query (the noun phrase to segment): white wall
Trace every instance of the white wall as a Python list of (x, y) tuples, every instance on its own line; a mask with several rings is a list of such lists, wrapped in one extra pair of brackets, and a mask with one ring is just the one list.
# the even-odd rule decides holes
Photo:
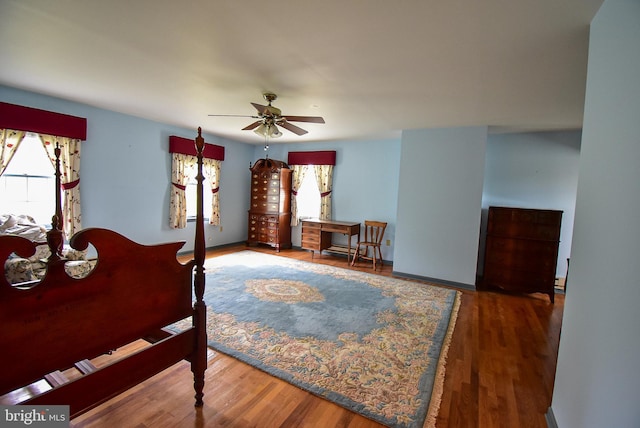
[(581, 132), (577, 131), (570, 132), (547, 132), (504, 134), (489, 134), (487, 144), (487, 153), (483, 192), (483, 222), (479, 268), (480, 273), (483, 269), (483, 252), (488, 206), (502, 206), (528, 208), (562, 210), (563, 214), (556, 276), (565, 277), (567, 270), (567, 260), (570, 256), (579, 165)]
[(394, 257), (394, 272), (435, 279), (475, 288), (477, 259), (481, 214), (482, 192), (487, 132), (487, 127), (459, 128), (403, 131), (402, 139), (396, 232), (396, 245)]
[(640, 188), (640, 8), (638, 0), (606, 0), (591, 24), (589, 57), (584, 122), (571, 261), (551, 413), (560, 428), (640, 427), (640, 408), (638, 396), (640, 385), (640, 262)]

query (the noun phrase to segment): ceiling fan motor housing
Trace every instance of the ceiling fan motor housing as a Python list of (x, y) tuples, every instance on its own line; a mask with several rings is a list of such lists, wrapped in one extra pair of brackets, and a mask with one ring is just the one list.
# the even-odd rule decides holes
[(275, 118), (279, 118), (281, 115), (281, 111), (280, 109), (270, 105), (267, 105), (262, 114), (264, 116), (270, 116)]
[(268, 106), (264, 106), (264, 110), (261, 112), (261, 116), (269, 116), (273, 117), (277, 119), (281, 116), (281, 110), (271, 105), (271, 102), (277, 100), (277, 95), (273, 93), (267, 92), (263, 94), (264, 99), (268, 102)]
[(273, 93), (267, 92), (262, 94), (264, 98), (269, 104), (277, 99), (277, 95)]

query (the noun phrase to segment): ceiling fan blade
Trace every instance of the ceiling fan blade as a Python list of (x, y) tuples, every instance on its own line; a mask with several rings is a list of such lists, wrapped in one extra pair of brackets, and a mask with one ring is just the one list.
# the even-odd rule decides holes
[(238, 115), (220, 114), (210, 114), (207, 116), (214, 117), (237, 117), (250, 118), (254, 118), (258, 119), (259, 117), (260, 116), (248, 115)]
[(318, 123), (324, 124), (325, 122), (323, 118), (322, 117), (302, 116), (292, 116), (286, 115), (288, 116), (281, 116), (289, 121), (299, 122)]
[(251, 103), (256, 109), (260, 115), (264, 115), (267, 111), (268, 113), (268, 107), (266, 106), (254, 103)]
[(278, 122), (278, 125), (300, 136), (305, 134), (309, 132), (297, 126), (296, 126), (289, 123), (285, 120), (283, 120)]
[(242, 129), (243, 130), (252, 130), (258, 127), (262, 122), (263, 121), (256, 121)]

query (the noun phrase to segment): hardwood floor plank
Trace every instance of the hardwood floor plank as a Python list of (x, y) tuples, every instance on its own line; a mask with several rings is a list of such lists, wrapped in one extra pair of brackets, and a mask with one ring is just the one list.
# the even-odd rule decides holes
[[(515, 428), (519, 427), (546, 428), (544, 417), (551, 401), (564, 302), (564, 295), (558, 294), (553, 305), (543, 294), (519, 295), (490, 291), (463, 291), (457, 323), (449, 349), (443, 395), (436, 427)], [(74, 427), (229, 427), (233, 428), (316, 427), (381, 428), (380, 424), (346, 410), (223, 354), (211, 350), (206, 376), (204, 408), (194, 409), (192, 377), (188, 363), (180, 363), (72, 421)], [(257, 246), (250, 250), (317, 263), (349, 268), (344, 257), (321, 254), (312, 257), (310, 252), (292, 249), (275, 253), (272, 248)], [(247, 249), (243, 244), (209, 251), (206, 257), (213, 257)], [(358, 263), (353, 269), (374, 273), (369, 264)], [(384, 265), (376, 274), (391, 276), (392, 266)]]

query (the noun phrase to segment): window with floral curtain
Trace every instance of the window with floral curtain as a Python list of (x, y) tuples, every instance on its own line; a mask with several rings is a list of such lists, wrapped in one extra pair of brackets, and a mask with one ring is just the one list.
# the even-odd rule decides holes
[(220, 225), (219, 190), (221, 160), (207, 158), (203, 158), (203, 175), (208, 178), (210, 186), (209, 186), (212, 193), (211, 208), (209, 216), (209, 224), (214, 225)]
[[(187, 223), (187, 208), (186, 187), (190, 179), (197, 175), (197, 158), (194, 140), (174, 136), (170, 136), (169, 150), (172, 155), (172, 165), (169, 222), (171, 228), (185, 228)], [(212, 193), (211, 204), (209, 215), (209, 225), (220, 225), (220, 203), (218, 194), (220, 182), (220, 171), (221, 163), (224, 159), (224, 147), (205, 143), (203, 154), (203, 175), (209, 182), (209, 187)]]
[(0, 102), (0, 134), (2, 146), (0, 150), (0, 175), (2, 174), (27, 132), (38, 133), (44, 147), (55, 166), (55, 159), (54, 150), (57, 144), (61, 150), (60, 162), (61, 162), (62, 223), (66, 239), (81, 229), (80, 180), (80, 142), (86, 139), (86, 118), (82, 118), (33, 108)]
[(331, 191), (332, 193), (332, 183), (333, 165), (324, 164), (322, 165), (314, 165), (314, 171), (318, 188), (320, 192), (320, 220), (327, 220), (331, 218), (332, 204)]
[(292, 215), (291, 218), (291, 226), (295, 226), (299, 224), (298, 209), (298, 201), (297, 197), (305, 176), (309, 167), (306, 165), (289, 165), (292, 170), (292, 187), (291, 210)]
[(0, 138), (2, 145), (0, 149), (0, 175), (2, 175), (12, 158), (19, 145), (25, 137), (26, 133), (25, 131), (20, 131), (9, 129), (0, 129)]
[(288, 164), (292, 169), (292, 215), (291, 226), (297, 226), (299, 221), (298, 214), (297, 193), (301, 185), (306, 174), (313, 172), (315, 176), (320, 196), (320, 220), (331, 220), (332, 200), (332, 177), (336, 159), (336, 151), (310, 151), (308, 152), (290, 152), (288, 155)]

